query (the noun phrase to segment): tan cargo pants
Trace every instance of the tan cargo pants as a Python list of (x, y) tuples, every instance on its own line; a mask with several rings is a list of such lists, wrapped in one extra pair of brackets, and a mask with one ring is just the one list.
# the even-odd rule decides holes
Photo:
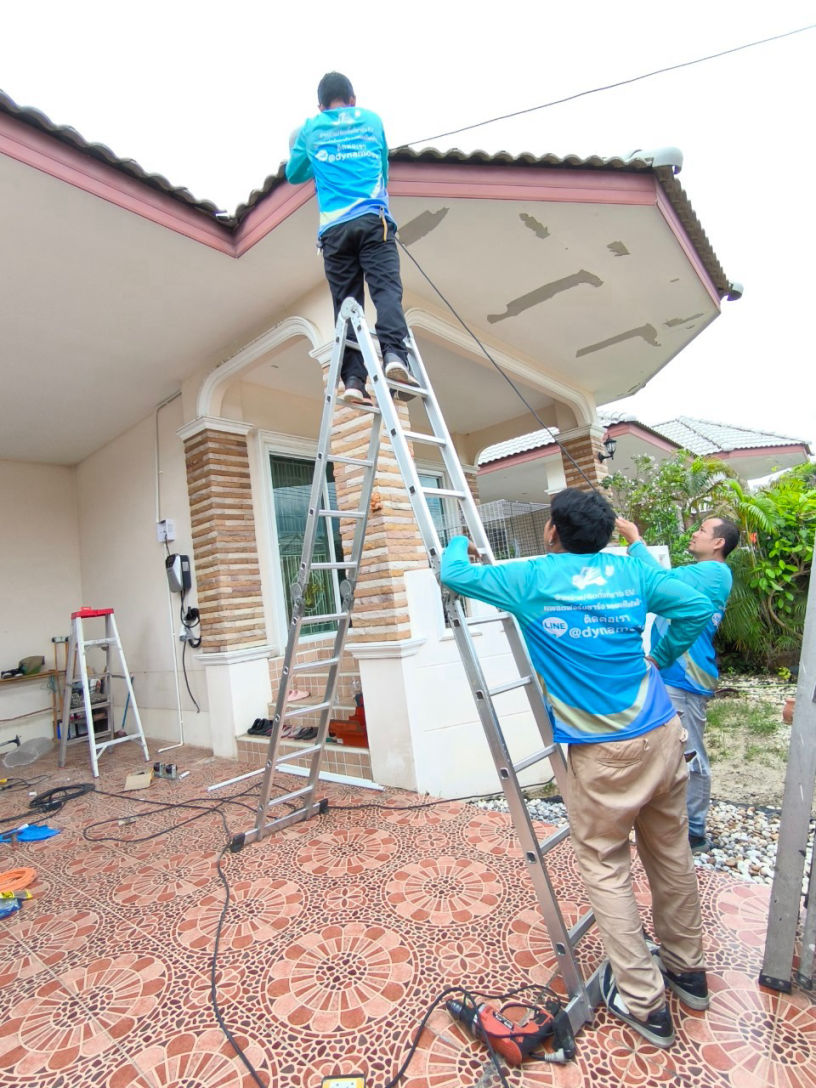
[(660, 944), (665, 965), (675, 971), (703, 970), (702, 927), (696, 875), (689, 846), (686, 798), (688, 773), (684, 755), (686, 734), (677, 715), (671, 721), (637, 738), (615, 742), (569, 745), (566, 800), (575, 852), (597, 923), (621, 995), (635, 1018), (644, 1019), (666, 1002), (664, 983), (659, 969), (646, 944), (632, 885), (630, 831), (636, 829), (637, 847), (651, 888), (655, 936)]

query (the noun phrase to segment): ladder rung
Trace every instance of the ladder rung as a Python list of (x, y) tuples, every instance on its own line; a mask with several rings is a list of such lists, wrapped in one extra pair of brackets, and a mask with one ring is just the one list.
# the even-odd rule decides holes
[(588, 930), (594, 922), (594, 913), (590, 911), (579, 919), (568, 931), (570, 943), (574, 946)]
[(489, 693), (491, 697), (528, 685), (531, 681), (531, 677), (528, 675), (519, 677), (514, 680), (501, 685), (498, 685), (494, 688), (489, 689)]
[(500, 622), (511, 618), (510, 614), (506, 612), (501, 612), (494, 615), (488, 616), (470, 617), (466, 618), (465, 622), (468, 627), (491, 623)]
[(427, 398), (429, 394), (428, 390), (416, 385), (400, 382), (386, 378), (386, 384), (391, 388), (400, 391), (405, 391), (409, 392), (414, 396), (422, 398)]
[(302, 716), (308, 713), (321, 710), (331, 706), (331, 702), (323, 701), (325, 702), (303, 706), (299, 706), (294, 709), (289, 709), (288, 705), (284, 712), (283, 717), (287, 719), (298, 716)]
[(312, 624), (319, 623), (334, 622), (348, 617), (349, 613), (341, 611), (336, 613), (313, 615), (301, 615), (300, 618), (303, 624)]
[(557, 744), (552, 744), (524, 758), (517, 763), (513, 764), (514, 771), (517, 773), (537, 763), (553, 754), (557, 748)]
[(538, 844), (540, 852), (543, 854), (547, 853), (569, 836), (570, 832), (569, 824), (567, 824), (554, 832), (549, 836)]
[(336, 656), (331, 658), (318, 661), (312, 661), (294, 665), (290, 667), (289, 673), (309, 671), (318, 671), (323, 668), (330, 667), (340, 661), (340, 657)]
[(373, 467), (374, 463), (372, 460), (352, 457), (351, 456), (327, 454), (327, 459), (335, 463), (345, 464), (351, 466), (367, 468)]
[(292, 791), (287, 794), (271, 797), (268, 802), (267, 807), (271, 807), (272, 805), (286, 803), (312, 790), (312, 786), (308, 785), (297, 790)]
[(322, 562), (316, 562), (311, 564), (311, 570), (339, 570), (356, 569), (358, 565), (355, 561), (350, 561)]
[[(319, 744), (300, 749), (290, 749), (284, 754), (279, 753), (275, 763), (277, 767), (292, 760), (302, 758), (307, 755), (310, 755), (321, 750), (322, 746)], [(284, 741), (288, 738), (283, 738)]]
[(422, 487), (423, 494), (443, 497), (461, 499), (465, 498), (466, 493), (460, 490), (447, 489), (434, 487)]
[(103, 638), (87, 640), (83, 640), (79, 643), (82, 647), (97, 646), (116, 646), (117, 644), (115, 639), (109, 637)]
[(329, 518), (342, 518), (361, 519), (366, 516), (366, 512), (362, 511), (345, 511), (326, 508), (318, 511), (318, 516)]
[(420, 432), (404, 430), (403, 434), (406, 439), (443, 447), (447, 445), (446, 440), (425, 432)]

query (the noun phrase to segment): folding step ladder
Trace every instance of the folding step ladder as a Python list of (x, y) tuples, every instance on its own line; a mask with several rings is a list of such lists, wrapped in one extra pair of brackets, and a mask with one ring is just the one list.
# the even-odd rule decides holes
[[(350, 622), (379, 450), (381, 423), (388, 434), (432, 568), (439, 578), (442, 547), (427, 501), (430, 496), (456, 501), (465, 529), (486, 562), (494, 563), (490, 544), (413, 337), (407, 341), (410, 367), (419, 384), (418, 388), (386, 379), (360, 305), (348, 298), (341, 307), (328, 377), (300, 567), (292, 591), (292, 614), (254, 830), (237, 837), (235, 848), (325, 809), (327, 802), (314, 797), (326, 741), (343, 647)], [(595, 920), (590, 912), (568, 929), (559, 909), (543, 855), (569, 835), (566, 827), (541, 842), (537, 840), (517, 777), (522, 770), (548, 759), (563, 795), (566, 767), (561, 748), (553, 741), (552, 726), (540, 683), (515, 619), (506, 613), (470, 620), (459, 597), (443, 589), (444, 604), (482, 724), (569, 998), (567, 1007), (573, 1031), (592, 1019), (592, 1010), (599, 1000), (598, 971), (585, 983), (575, 955), (575, 945)], [(349, 323), (353, 326), (374, 396), (374, 405), (347, 402), (343, 405), (371, 415), (368, 453), (362, 458), (333, 455), (330, 446), (340, 372)], [(288, 722), (300, 712), (285, 706), (292, 676), (304, 670), (327, 672), (321, 701), (299, 713), (320, 711), (320, 722), (314, 743), (293, 754), (278, 754), (284, 710)], [(520, 688), (524, 690), (541, 739), (541, 748), (514, 763), (508, 751), (494, 699)], [(518, 672), (517, 679), (490, 689), (486, 683), (470, 631), (473, 624), (501, 623)], [(322, 499), (328, 465), (339, 462), (362, 470), (358, 508), (354, 511), (323, 508)], [(311, 562), (319, 523), (352, 518), (356, 523), (350, 557), (339, 562)], [(312, 571), (333, 570), (346, 572), (340, 584), (341, 607), (334, 613), (305, 617), (304, 596)], [(295, 662), (302, 623), (336, 622), (337, 631), (331, 652), (324, 660), (300, 665)], [(432, 445), (441, 455), (451, 488), (428, 487), (421, 485), (409, 443)], [(274, 774), (295, 758), (309, 760), (308, 780), (302, 788), (272, 796)], [(419, 398), (427, 415), (430, 432), (404, 430), (393, 400)], [(278, 805), (298, 806), (272, 820), (269, 810)]]
[[(140, 742), (145, 761), (150, 758), (125, 658), (112, 609), (99, 609), (83, 608), (71, 614), (71, 630), (67, 656), (60, 733), (59, 766), (65, 766), (69, 730), (72, 716), (71, 697), (75, 684), (81, 681), (84, 713), (93, 776), (98, 777), (98, 758), (107, 748), (135, 740)], [(115, 737), (112, 719), (113, 707), (112, 683), (114, 679), (125, 680), (127, 692), (126, 706), (132, 710), (137, 731), (120, 737)], [(100, 701), (91, 701), (86, 652), (90, 647), (97, 647), (105, 651), (105, 668), (100, 677), (104, 699)], [(105, 633), (103, 637), (86, 639), (83, 620), (104, 619)], [(109, 737), (98, 743), (93, 716), (94, 710), (106, 709), (107, 728), (99, 733), (101, 737)], [(111, 666), (114, 651), (117, 656), (121, 673), (113, 673)], [(77, 718), (77, 707), (72, 714)]]

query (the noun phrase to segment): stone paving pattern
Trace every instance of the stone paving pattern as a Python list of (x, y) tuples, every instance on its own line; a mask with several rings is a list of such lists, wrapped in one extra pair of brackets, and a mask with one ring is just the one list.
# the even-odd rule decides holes
[[(400, 791), (376, 792), (327, 783), (328, 812), (223, 857), (232, 900), (221, 933), (216, 978), (221, 1013), (264, 1084), (278, 1088), (319, 1088), (323, 1075), (364, 1072), (369, 1088), (381, 1088), (398, 1069), (428, 1003), (447, 985), (490, 993), (551, 980), (554, 958), (507, 816), (456, 802), (413, 808), (426, 800)], [(70, 802), (48, 821), (62, 833), (42, 843), (0, 846), (0, 870), (30, 865), (37, 870), (36, 897), (0, 924), (0, 1088), (258, 1088), (216, 1022), (210, 1000), (210, 959), (225, 895), (214, 864), (228, 837), (217, 801), (232, 834), (253, 827), (257, 778), (207, 795), (206, 786), (247, 769), (189, 748), (172, 753), (187, 778), (179, 782), (156, 780), (148, 790), (123, 795), (125, 773), (143, 766), (128, 744), (103, 755), (96, 792)], [(658, 1051), (602, 1010), (577, 1038), (577, 1058), (567, 1066), (529, 1065), (507, 1072), (511, 1086), (575, 1088), (660, 1085), (735, 1088), (816, 1088), (816, 1004), (807, 992), (782, 995), (758, 987), (770, 889), (727, 874), (699, 870), (712, 1001), (707, 1013), (689, 1012), (670, 999), (679, 1039), (670, 1051)], [(434, 1012), (402, 1084), (407, 1088), (472, 1088), (486, 1073), (486, 1051), (442, 1010)], [(568, 840), (550, 855), (552, 875), (566, 919), (572, 923), (587, 907)], [(71, 747), (67, 769), (59, 771), (53, 753), (14, 774), (41, 778), (34, 790), (91, 780), (86, 749)], [(0, 793), (0, 827), (27, 807), (27, 791)], [(581, 944), (580, 957), (588, 973), (602, 958), (598, 939), (591, 931)], [(637, 887), (647, 929), (650, 925), (648, 887), (635, 860)], [(163, 803), (196, 805), (166, 810)]]

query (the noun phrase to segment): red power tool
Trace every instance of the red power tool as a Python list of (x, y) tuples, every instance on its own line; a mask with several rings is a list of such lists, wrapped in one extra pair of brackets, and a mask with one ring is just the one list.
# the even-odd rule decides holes
[[(546, 1001), (543, 1006), (508, 1003), (498, 1010), (486, 1003), (476, 1004), (471, 1001), (448, 1000), (445, 1007), (454, 1018), (465, 1024), (473, 1036), (487, 1043), (511, 1065), (519, 1065), (527, 1058), (549, 1062), (564, 1063), (574, 1057), (575, 1051), (574, 1039), (568, 1015), (556, 998)], [(503, 1014), (510, 1009), (523, 1009), (523, 1017), (516, 1023)], [(553, 1038), (553, 1051), (537, 1054), (533, 1052), (549, 1038)]]

